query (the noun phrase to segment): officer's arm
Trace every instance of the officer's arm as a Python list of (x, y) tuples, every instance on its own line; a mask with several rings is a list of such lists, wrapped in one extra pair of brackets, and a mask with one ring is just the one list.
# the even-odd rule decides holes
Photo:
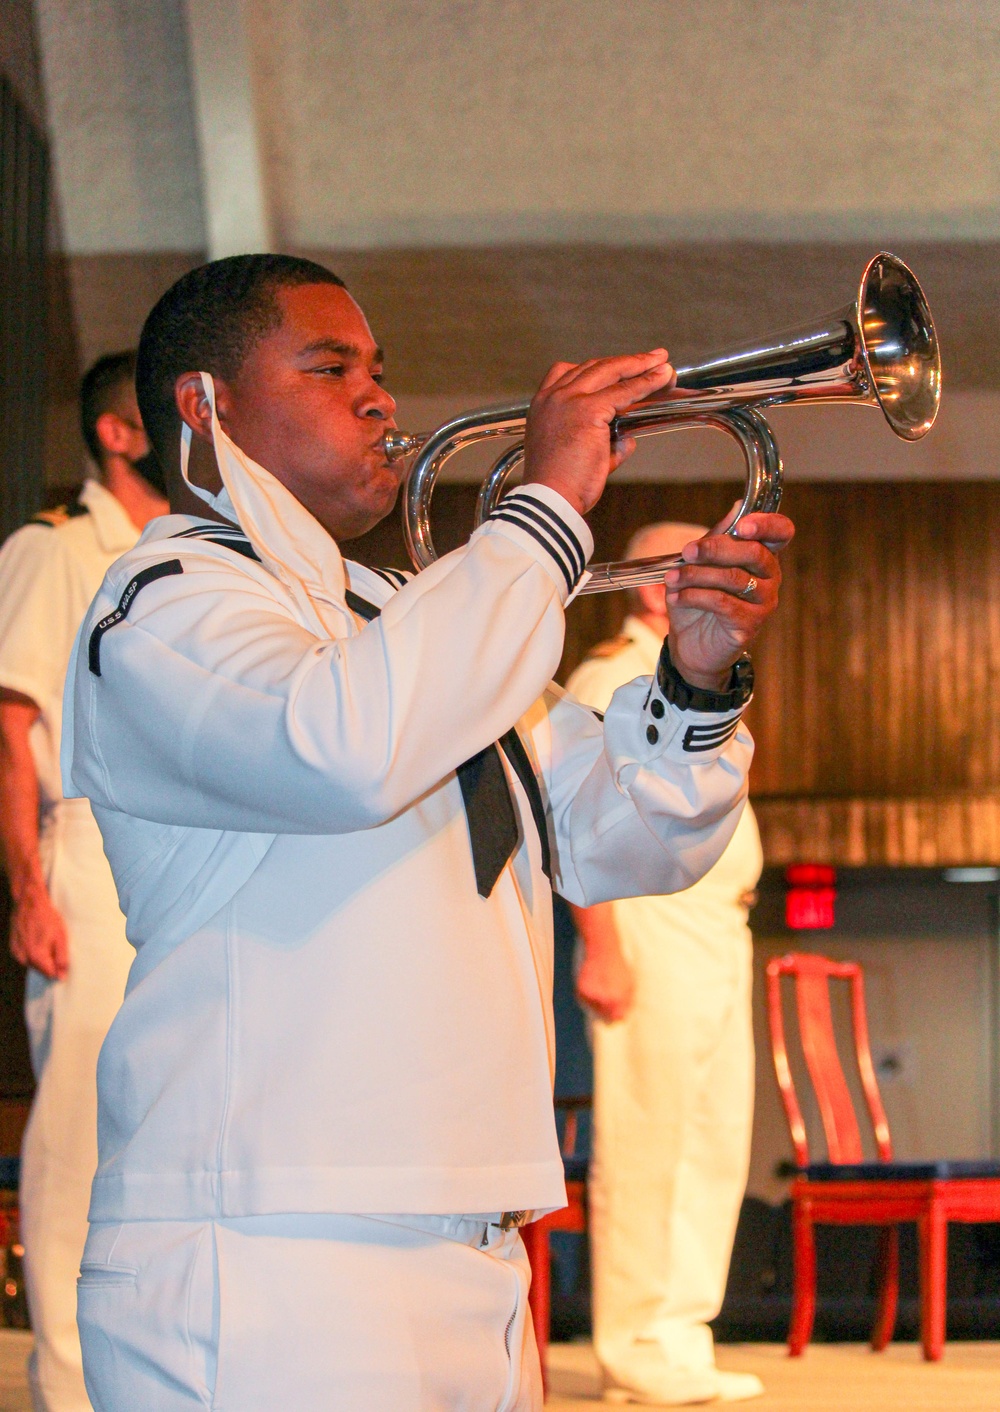
[(576, 994), (579, 1001), (599, 1018), (611, 1023), (625, 1017), (632, 1005), (635, 985), (632, 969), (624, 955), (615, 922), (613, 903), (606, 902), (587, 907), (571, 906), (572, 916), (583, 947), (583, 955), (576, 977)]
[(38, 705), (26, 695), (0, 688), (0, 842), (12, 897), (10, 932), (10, 952), (19, 963), (32, 966), (51, 979), (61, 979), (68, 973), (68, 943), (65, 925), (48, 894), (39, 851), (39, 784), (30, 746), (30, 730), (40, 714)]

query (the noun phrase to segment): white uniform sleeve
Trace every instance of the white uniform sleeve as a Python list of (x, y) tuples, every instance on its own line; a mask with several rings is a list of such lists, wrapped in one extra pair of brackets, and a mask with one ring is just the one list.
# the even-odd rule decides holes
[(567, 693), (586, 706), (602, 713), (606, 712), (615, 691), (632, 673), (615, 669), (619, 667), (616, 658), (586, 658), (573, 672), (567, 683)]
[(53, 527), (29, 524), (11, 536), (0, 551), (0, 686), (30, 698), (44, 711), (61, 697), (69, 653), (78, 626), (90, 602), (81, 575), (60, 534)]
[(550, 692), (542, 736), (535, 745), (545, 773), (554, 835), (554, 887), (567, 901), (584, 906), (621, 897), (655, 895), (683, 890), (699, 880), (722, 854), (735, 830), (747, 796), (747, 778), (754, 745), (737, 712), (717, 713), (681, 711), (663, 698), (653, 679), (640, 677), (615, 691), (602, 724), (598, 715), (567, 694)]
[[(171, 541), (149, 542), (116, 566), (84, 624), (78, 644), (65, 735), (73, 738), (64, 755), (65, 782), (100, 805), (155, 822), (261, 833), (347, 832), (380, 824), (406, 808), (505, 730), (541, 695), (558, 663), (563, 641), (563, 605), (593, 545), (583, 521), (554, 493), (528, 501), (538, 519), (490, 521), (462, 548), (417, 576), (389, 600), (379, 618), (352, 637), (323, 640), (296, 622), (262, 569), (221, 549), (214, 557), (190, 551), (179, 570), (129, 592), (138, 565), (170, 560)], [(556, 549), (543, 528), (558, 508), (562, 524)], [(99, 658), (92, 662), (90, 646), (98, 622), (111, 615), (115, 622), (97, 637)], [(565, 531), (582, 550), (569, 575)]]

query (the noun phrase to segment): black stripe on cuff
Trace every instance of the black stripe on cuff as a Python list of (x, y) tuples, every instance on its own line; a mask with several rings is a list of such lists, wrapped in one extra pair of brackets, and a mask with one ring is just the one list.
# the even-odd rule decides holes
[(690, 725), (685, 732), (682, 743), (684, 752), (699, 753), (708, 751), (726, 743), (736, 731), (742, 718), (741, 715), (727, 721), (704, 726)]
[(491, 521), (501, 520), (510, 522), (536, 540), (548, 553), (559, 567), (566, 583), (568, 592), (572, 592), (575, 586), (575, 577), (571, 572), (564, 557), (547, 533), (535, 527), (519, 514), (508, 512), (503, 506), (489, 517)]
[(529, 494), (516, 491), (504, 499), (507, 506), (513, 504), (520, 508), (530, 505), (533, 509), (545, 515), (551, 522), (558, 536), (565, 536), (565, 545), (572, 560), (575, 560), (577, 577), (583, 574), (586, 566), (586, 556), (577, 536), (569, 525), (546, 503)]
[(538, 506), (530, 502), (520, 501), (513, 504), (503, 502), (501, 508), (512, 514), (533, 522), (546, 534), (551, 542), (553, 552), (559, 554), (566, 566), (574, 585), (584, 570), (582, 565), (578, 566), (575, 554), (568, 540), (552, 527), (545, 517), (537, 512)]

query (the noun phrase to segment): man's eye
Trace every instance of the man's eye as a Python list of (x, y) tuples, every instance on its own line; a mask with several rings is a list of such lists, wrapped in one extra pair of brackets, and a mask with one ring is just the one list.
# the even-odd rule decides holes
[(381, 372), (372, 374), (372, 380), (381, 387), (384, 383), (384, 373)]
[(341, 364), (335, 364), (333, 365), (325, 365), (313, 370), (318, 373), (323, 374), (328, 374), (334, 376), (343, 376), (345, 372), (345, 367)]

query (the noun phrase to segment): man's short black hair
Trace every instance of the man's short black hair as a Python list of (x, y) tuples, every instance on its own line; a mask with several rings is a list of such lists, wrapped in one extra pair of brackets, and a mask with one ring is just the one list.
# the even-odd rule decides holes
[(165, 468), (173, 466), (180, 427), (174, 392), (177, 377), (187, 371), (205, 371), (226, 381), (236, 377), (246, 356), (260, 339), (279, 326), (281, 314), (275, 295), (280, 288), (313, 284), (345, 285), (333, 272), (312, 261), (287, 255), (249, 254), (220, 259), (194, 269), (177, 281), (160, 299), (147, 318), (140, 337), (136, 375), (138, 403), (149, 440)]
[(136, 374), (137, 352), (133, 349), (105, 355), (96, 361), (83, 376), (80, 389), (81, 431), (88, 450), (99, 466), (104, 453), (96, 432), (96, 422), (103, 413), (120, 410), (122, 388), (133, 388)]

